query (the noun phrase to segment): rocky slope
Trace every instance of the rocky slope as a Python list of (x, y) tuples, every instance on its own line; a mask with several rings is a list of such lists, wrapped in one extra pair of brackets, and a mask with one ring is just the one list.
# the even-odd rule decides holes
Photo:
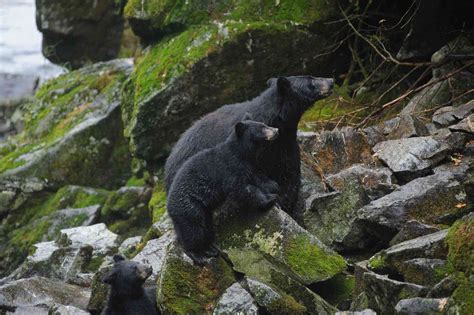
[[(32, 99), (15, 112), (24, 129), (0, 144), (0, 313), (33, 314), (99, 314), (105, 303), (108, 287), (100, 280), (110, 269), (115, 252), (153, 267), (153, 273), (145, 285), (156, 287), (158, 307), (163, 314), (375, 314), (472, 314), (474, 310), (474, 170), (474, 103), (467, 93), (450, 102), (450, 94), (473, 90), (472, 66), (463, 61), (446, 61), (433, 68), (433, 82), (460, 64), (466, 67), (448, 81), (438, 81), (415, 94), (402, 110), (369, 127), (300, 132), (298, 137), (302, 154), (301, 225), (277, 207), (265, 213), (243, 213), (228, 217), (216, 216), (217, 243), (226, 255), (211, 259), (205, 267), (194, 266), (175, 241), (173, 229), (166, 212), (161, 169), (163, 161), (177, 137), (198, 117), (226, 103), (252, 98), (265, 86), (265, 80), (274, 75), (309, 73), (322, 76), (343, 71), (347, 56), (336, 51), (318, 58), (332, 29), (324, 23), (335, 17), (337, 9), (324, 1), (264, 2), (258, 6), (252, 1), (228, 1), (220, 5), (210, 1), (195, 3), (176, 1), (128, 1), (123, 11), (134, 32), (148, 45), (140, 57), (97, 63), (72, 71), (44, 84)], [(449, 44), (433, 55), (433, 60), (446, 59)], [(315, 113), (309, 113), (303, 120), (310, 121)], [(468, 41), (463, 47), (473, 47)]]

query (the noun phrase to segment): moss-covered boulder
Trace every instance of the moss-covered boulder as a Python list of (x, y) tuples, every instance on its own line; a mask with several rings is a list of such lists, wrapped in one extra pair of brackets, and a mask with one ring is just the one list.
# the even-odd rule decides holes
[(335, 61), (331, 60), (332, 56), (316, 57), (325, 47), (325, 38), (291, 24), (256, 22), (243, 22), (227, 21), (223, 23), (214, 23), (191, 27), (175, 36), (168, 36), (153, 46), (137, 63), (136, 69), (128, 82), (124, 91), (127, 101), (123, 108), (123, 117), (126, 128), (126, 136), (130, 138), (131, 150), (137, 157), (148, 160), (159, 160), (165, 158), (180, 134), (190, 126), (193, 121), (205, 114), (225, 104), (240, 102), (255, 96), (265, 89), (268, 78), (278, 75), (305, 74), (325, 76), (333, 74)]
[(121, 99), (120, 94), (122, 83), (132, 68), (131, 61), (123, 59), (95, 65), (63, 75), (44, 84), (36, 94), (33, 101), (26, 106), (24, 116), (25, 130), (11, 140), (12, 146), (0, 153), (0, 178), (21, 177), (35, 177), (48, 180), (50, 186), (58, 188), (63, 185), (68, 184), (107, 187), (114, 187), (129, 177), (130, 160), (123, 134), (120, 112)]
[(141, 187), (126, 186), (119, 189), (111, 194), (108, 198), (101, 210), (101, 216), (100, 220), (108, 225), (110, 230), (124, 237), (127, 237), (135, 235), (144, 235), (148, 227), (151, 226), (151, 220), (148, 205), (151, 195), (151, 191), (149, 188)]
[[(234, 265), (242, 272), (249, 272), (255, 276), (260, 273), (259, 279), (271, 281), (272, 268), (306, 285), (316, 282), (326, 280), (346, 269), (346, 264), (343, 258), (324, 245), (320, 240), (302, 228), (288, 215), (278, 208), (273, 208), (266, 213), (249, 213), (229, 220), (224, 224), (218, 224), (217, 231), (218, 242), (221, 247), (229, 256)], [(266, 261), (267, 267), (262, 267)]]
[(65, 1), (47, 0), (36, 0), (36, 18), (39, 31), (43, 33), (42, 49), (45, 56), (54, 63), (64, 64), (73, 68), (78, 68), (87, 63), (109, 60), (114, 58), (118, 55), (124, 22), (122, 17), (123, 5), (124, 1), (106, 0)]
[(219, 297), (235, 282), (235, 277), (231, 268), (224, 259), (220, 258), (211, 259), (209, 263), (203, 267), (193, 265), (191, 259), (186, 256), (180, 247), (175, 244), (170, 244), (168, 248), (162, 268), (157, 281), (157, 303), (162, 312), (166, 314), (211, 314), (218, 302)]
[(20, 207), (10, 211), (9, 215), (4, 218), (0, 227), (0, 274), (6, 274), (16, 268), (33, 248), (33, 244), (44, 241), (52, 241), (58, 236), (61, 229), (83, 225), (92, 223), (94, 219), (98, 217), (98, 213), (102, 204), (104, 203), (108, 195), (108, 191), (77, 186), (65, 186), (54, 194), (46, 192), (34, 195), (26, 200)]
[(260, 1), (250, 0), (238, 1), (234, 0), (218, 1), (206, 0), (202, 1), (160, 0), (129, 0), (125, 8), (124, 13), (136, 34), (145, 39), (153, 39), (185, 28), (193, 25), (206, 23), (210, 21), (221, 21), (231, 20), (247, 22), (257, 21), (279, 23), (292, 22), (309, 26), (334, 16), (337, 11), (337, 6), (327, 2), (319, 0), (287, 1)]

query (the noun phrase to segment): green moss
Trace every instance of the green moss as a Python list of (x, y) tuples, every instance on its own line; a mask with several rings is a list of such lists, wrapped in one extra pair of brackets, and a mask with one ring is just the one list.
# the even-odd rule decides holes
[(312, 289), (324, 299), (328, 302), (333, 305), (337, 305), (344, 301), (351, 300), (354, 292), (355, 286), (355, 276), (342, 273), (337, 275), (326, 281), (318, 283), (312, 286)]
[(383, 253), (380, 253), (374, 256), (369, 259), (368, 267), (372, 270), (383, 270), (385, 267), (385, 257)]
[(269, 313), (272, 314), (292, 315), (293, 314), (306, 314), (306, 307), (297, 302), (293, 297), (287, 294), (283, 293), (281, 298), (276, 299), (269, 303), (266, 307)]
[(235, 281), (232, 270), (222, 258), (214, 259), (209, 266), (203, 267), (198, 267), (191, 265), (179, 257), (174, 256), (166, 258), (166, 264), (159, 280), (158, 299), (164, 308), (166, 313), (175, 314), (196, 314), (211, 313), (219, 296)]
[(153, 193), (149, 203), (149, 207), (152, 215), (152, 222), (155, 223), (165, 214), (167, 208), (166, 207), (166, 194), (165, 190), (164, 185), (162, 182), (158, 182), (160, 183), (157, 183), (153, 191)]
[(346, 269), (346, 263), (343, 257), (335, 253), (331, 254), (325, 251), (318, 246), (311, 243), (308, 235), (300, 235), (290, 240), (286, 247), (286, 259), (291, 267), (301, 275), (305, 275), (307, 278), (324, 280)]
[(474, 278), (471, 274), (470, 278), (463, 273), (458, 273), (456, 279), (458, 286), (453, 293), (451, 297), (455, 304), (459, 314), (474, 314)]
[(99, 269), (102, 264), (104, 260), (104, 257), (100, 256), (96, 256), (92, 258), (85, 267), (84, 270), (86, 272), (95, 272)]
[(126, 185), (126, 186), (133, 187), (140, 187), (145, 186), (146, 183), (145, 178), (138, 178), (134, 176), (133, 176), (127, 180)]

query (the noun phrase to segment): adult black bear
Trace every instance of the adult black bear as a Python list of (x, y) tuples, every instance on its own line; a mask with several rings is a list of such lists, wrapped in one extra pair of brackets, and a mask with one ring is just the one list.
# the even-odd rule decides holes
[(102, 311), (101, 315), (129, 315), (134, 314), (153, 315), (157, 315), (156, 299), (154, 290), (152, 289), (146, 291), (143, 287), (144, 282), (152, 274), (152, 268), (132, 261), (126, 260), (122, 255), (114, 255), (114, 265), (111, 271), (103, 278), (103, 282), (109, 284), (111, 287), (106, 308)]
[(166, 163), (165, 170), (165, 185), (168, 193), (176, 174), (185, 161), (200, 151), (214, 146), (224, 141), (232, 131), (235, 124), (240, 121), (246, 112), (250, 113), (253, 119), (279, 129), (280, 135), (278, 139), (265, 148), (258, 158), (258, 166), (264, 174), (278, 183), (280, 190), (278, 202), (285, 211), (295, 218), (295, 210), (298, 197), (300, 181), (300, 154), (296, 138), (297, 134), (297, 126), (303, 113), (313, 105), (315, 101), (326, 97), (332, 92), (333, 80), (326, 78), (317, 78), (310, 76), (294, 76), (268, 79), (268, 88), (254, 99), (243, 103), (228, 105), (224, 106), (200, 119), (183, 134), (173, 149)]
[(167, 207), (169, 215), (172, 220), (179, 243), (196, 264), (202, 265), (204, 256), (215, 256), (219, 253), (213, 245), (214, 236), (212, 218), (212, 211), (226, 202), (238, 205), (238, 209), (256, 209), (265, 210), (274, 205), (277, 197), (278, 185), (263, 174), (259, 173), (256, 167), (256, 157), (266, 144), (278, 138), (278, 130), (259, 122), (245, 120), (236, 124), (233, 132), (226, 141), (213, 148), (201, 151), (186, 161), (177, 173), (169, 191), (167, 202)]

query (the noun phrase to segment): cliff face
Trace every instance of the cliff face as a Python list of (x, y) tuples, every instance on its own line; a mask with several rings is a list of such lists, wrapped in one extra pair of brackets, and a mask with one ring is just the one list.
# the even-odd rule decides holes
[[(33, 98), (20, 105), (14, 113), (18, 133), (0, 142), (0, 270), (0, 310), (40, 313), (67, 311), (101, 313), (108, 287), (100, 281), (110, 268), (112, 255), (119, 252), (136, 261), (153, 266), (153, 273), (145, 285), (156, 287), (158, 308), (165, 314), (213, 313), (218, 314), (330, 314), (346, 310), (385, 314), (434, 313), (473, 314), (474, 306), (473, 160), (474, 88), (472, 36), (468, 27), (461, 34), (452, 32), (462, 15), (435, 31), (447, 32), (427, 50), (418, 50), (413, 37), (420, 33), (420, 13), (426, 21), (439, 15), (424, 13), (426, 3), (421, 0), (418, 11), (388, 2), (384, 8), (398, 16), (378, 21), (379, 38), (370, 35), (376, 7), (358, 8), (331, 1), (161, 1), (153, 0), (120, 2), (103, 0), (68, 4), (58, 1), (37, 1), (38, 27), (43, 31), (45, 47), (58, 38), (53, 60), (71, 63), (76, 69), (42, 85)], [(164, 160), (180, 134), (199, 117), (223, 105), (252, 98), (264, 89), (268, 77), (299, 74), (337, 77), (335, 95), (314, 105), (302, 118), (298, 139), (301, 150), (300, 225), (277, 207), (265, 213), (241, 213), (225, 220), (216, 215), (217, 242), (225, 256), (211, 259), (205, 267), (194, 266), (175, 241), (173, 228), (166, 212), (166, 198), (162, 181)], [(92, 63), (117, 56), (117, 47), (126, 47), (121, 31), (125, 19), (143, 46), (131, 58)], [(407, 26), (394, 35), (384, 23), (399, 24)], [(385, 51), (372, 52), (379, 44), (383, 40)], [(449, 9), (459, 12), (466, 4)], [(405, 11), (411, 20), (403, 20)]]

